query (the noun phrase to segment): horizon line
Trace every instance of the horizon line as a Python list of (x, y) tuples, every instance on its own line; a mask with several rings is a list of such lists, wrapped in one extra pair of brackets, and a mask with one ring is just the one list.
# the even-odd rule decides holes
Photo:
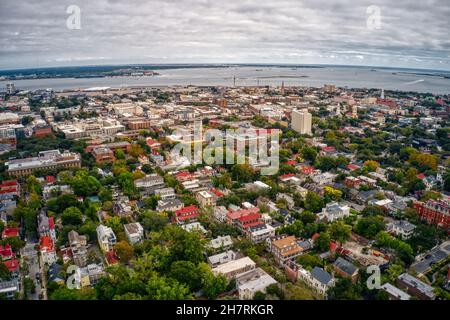
[(22, 71), (31, 70), (53, 69), (64, 68), (102, 67), (109, 67), (132, 66), (202, 66), (206, 67), (211, 66), (223, 66), (221, 67), (230, 66), (263, 66), (261, 67), (274, 66), (292, 67), (299, 66), (334, 67), (366, 68), (387, 69), (419, 70), (427, 71), (450, 72), (450, 69), (435, 69), (415, 67), (380, 66), (372, 65), (334, 64), (328, 64), (290, 63), (233, 63), (229, 62), (215, 63), (209, 63), (195, 62), (193, 63), (125, 63), (99, 64), (63, 65), (55, 66), (33, 67), (25, 67), (0, 69), (0, 72)]

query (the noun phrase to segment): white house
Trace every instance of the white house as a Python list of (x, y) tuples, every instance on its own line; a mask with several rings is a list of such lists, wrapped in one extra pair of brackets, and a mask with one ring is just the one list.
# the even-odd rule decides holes
[(314, 267), (311, 272), (307, 270), (300, 267), (298, 271), (298, 278), (302, 280), (309, 286), (315, 290), (324, 297), (327, 291), (334, 285), (335, 281), (332, 275), (327, 272), (323, 269), (318, 267)]
[(234, 251), (230, 250), (228, 250), (228, 251), (214, 255), (211, 256), (207, 258), (208, 262), (212, 268), (216, 267), (220, 265), (237, 259), (237, 255)]
[(124, 226), (125, 234), (129, 243), (133, 245), (142, 241), (143, 241), (144, 237), (144, 230), (140, 223), (136, 222), (136, 223), (125, 224)]
[(271, 225), (267, 224), (263, 224), (253, 227), (249, 227), (248, 231), (248, 235), (250, 239), (253, 243), (259, 243), (263, 242), (268, 238), (275, 236), (275, 230)]
[(227, 249), (231, 248), (233, 244), (233, 242), (230, 236), (228, 235), (224, 236), (220, 236), (210, 241), (209, 248), (211, 248), (215, 250), (222, 248)]
[(194, 222), (192, 223), (181, 225), (181, 229), (182, 228), (186, 231), (190, 232), (195, 231), (199, 231), (204, 234), (208, 233), (207, 232), (205, 228), (198, 222)]
[(249, 300), (253, 299), (256, 292), (261, 292), (265, 293), (267, 287), (274, 284), (278, 282), (274, 279), (261, 268), (257, 268), (252, 270), (242, 273), (236, 276), (236, 284), (238, 291), (239, 299), (244, 300)]
[(325, 220), (328, 222), (332, 222), (349, 216), (350, 214), (350, 207), (346, 205), (340, 205), (340, 204), (336, 202), (332, 202), (327, 204), (325, 208), (323, 208), (321, 212), (317, 214), (318, 218), (321, 220)]
[(217, 221), (222, 222), (222, 223), (226, 221), (227, 217), (228, 210), (223, 206), (218, 206), (214, 208), (214, 214), (213, 212), (214, 217)]
[(99, 225), (96, 230), (97, 232), (97, 237), (100, 248), (105, 252), (108, 252), (112, 250), (117, 241), (116, 237), (112, 229), (109, 227), (103, 225)]
[(413, 234), (414, 230), (416, 227), (415, 225), (405, 220), (398, 220), (387, 224), (387, 231), (394, 234), (395, 235), (400, 237), (405, 240), (410, 238)]

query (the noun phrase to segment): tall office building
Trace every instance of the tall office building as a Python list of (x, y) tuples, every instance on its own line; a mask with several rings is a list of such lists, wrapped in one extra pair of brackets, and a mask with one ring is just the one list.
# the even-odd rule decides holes
[(6, 93), (10, 95), (14, 94), (16, 90), (14, 84), (15, 83), (6, 83)]
[(292, 129), (301, 134), (306, 134), (310, 135), (312, 133), (311, 129), (312, 125), (312, 115), (306, 110), (294, 110), (292, 111), (291, 120), (291, 125)]

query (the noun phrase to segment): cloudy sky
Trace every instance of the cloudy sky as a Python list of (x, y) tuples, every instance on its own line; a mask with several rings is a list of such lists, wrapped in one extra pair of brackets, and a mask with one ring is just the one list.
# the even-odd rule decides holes
[[(450, 70), (450, 2), (446, 0), (371, 0), (367, 1), (345, 0), (157, 0), (0, 0), (0, 69), (30, 67), (131, 63), (274, 63), (359, 65), (428, 68)], [(67, 28), (67, 19), (71, 17), (66, 11), (71, 4), (80, 7), (80, 29)], [(380, 20), (376, 17), (377, 7), (380, 13)]]

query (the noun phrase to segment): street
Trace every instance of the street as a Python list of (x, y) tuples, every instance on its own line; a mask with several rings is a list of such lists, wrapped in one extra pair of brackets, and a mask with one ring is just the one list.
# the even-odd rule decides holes
[(36, 288), (35, 293), (31, 293), (29, 298), (32, 300), (39, 300), (39, 296), (42, 290), (43, 295), (43, 299), (46, 299), (45, 284), (42, 287), (41, 283), (45, 281), (45, 276), (43, 268), (39, 262), (39, 257), (37, 252), (34, 248), (36, 243), (31, 242), (27, 242), (25, 246), (22, 250), (22, 261), (26, 262), (28, 266), (28, 274), (30, 278), (34, 281)]

